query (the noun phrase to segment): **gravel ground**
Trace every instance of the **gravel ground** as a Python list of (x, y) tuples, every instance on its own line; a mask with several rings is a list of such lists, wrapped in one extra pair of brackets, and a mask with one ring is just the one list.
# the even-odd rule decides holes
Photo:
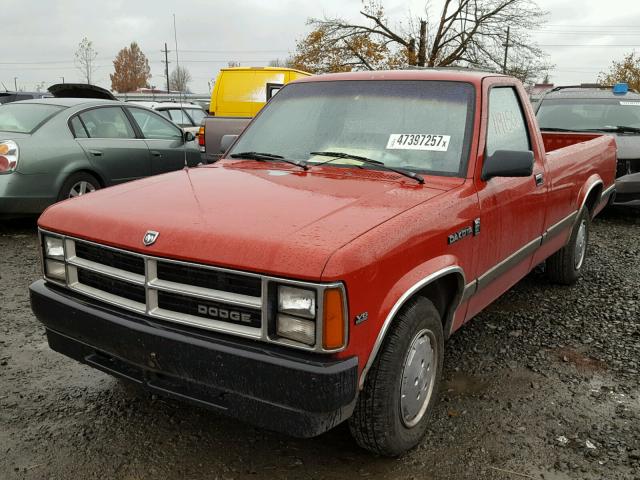
[(313, 478), (434, 479), (640, 479), (640, 211), (614, 210), (603, 213), (594, 223), (585, 275), (574, 288), (550, 285), (538, 269), (461, 330), (447, 343), (444, 392), (423, 445), (403, 458), (394, 460), (373, 457), (355, 446), (344, 426), (312, 440), (297, 440), (251, 427), (182, 403), (127, 391), (109, 376), (49, 351), (42, 328), (30, 312), (27, 288), (39, 276), (34, 221), (0, 224), (0, 479), (234, 479)]

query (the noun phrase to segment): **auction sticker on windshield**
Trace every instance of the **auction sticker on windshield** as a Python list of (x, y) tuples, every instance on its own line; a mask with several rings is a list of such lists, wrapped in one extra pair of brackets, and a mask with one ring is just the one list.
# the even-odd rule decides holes
[(386, 149), (415, 150), (447, 151), (450, 141), (450, 135), (422, 134), (391, 134), (387, 144)]

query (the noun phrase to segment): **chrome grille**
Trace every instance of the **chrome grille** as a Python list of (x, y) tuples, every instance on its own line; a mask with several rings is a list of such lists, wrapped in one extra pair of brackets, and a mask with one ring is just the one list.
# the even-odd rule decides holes
[(262, 328), (262, 277), (256, 275), (143, 255), (70, 238), (65, 238), (65, 256), (68, 272), (68, 287), (111, 304), (161, 319), (192, 326), (231, 333), (254, 338), (262, 338), (265, 334)]

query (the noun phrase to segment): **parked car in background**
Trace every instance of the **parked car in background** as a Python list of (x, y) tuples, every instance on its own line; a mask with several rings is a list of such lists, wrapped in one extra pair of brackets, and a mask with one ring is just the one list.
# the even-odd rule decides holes
[(185, 131), (189, 131), (195, 135), (198, 133), (200, 126), (206, 116), (206, 112), (197, 104), (189, 103), (165, 102), (143, 101), (133, 101), (128, 103), (147, 107), (154, 110), (173, 122)]
[(20, 91), (16, 92), (8, 91), (0, 92), (0, 104), (3, 104), (17, 101), (33, 99), (45, 98), (52, 97), (51, 93), (45, 92), (24, 92)]
[(191, 401), (253, 424), (301, 437), (316, 436), (346, 420), (359, 445), (381, 455), (400, 455), (420, 443), (429, 426), (429, 415), (437, 404), (445, 352), (444, 341), (544, 260), (549, 279), (565, 285), (576, 282), (585, 266), (591, 220), (602, 210), (614, 188), (616, 158), (614, 138), (604, 134), (540, 133), (524, 89), (517, 79), (493, 73), (431, 70), (357, 72), (316, 76), (288, 85), (265, 107), (219, 162), (183, 173), (178, 172), (64, 202), (47, 210), (39, 220), (45, 278), (31, 285), (31, 306), (44, 327), (53, 350), (160, 394)]
[(542, 98), (537, 109), (537, 117), (541, 130), (563, 132), (607, 133), (616, 136), (617, 151), (616, 194), (612, 203), (620, 205), (640, 206), (640, 94), (628, 89), (627, 84), (618, 84), (614, 86), (605, 86), (584, 84), (577, 86), (563, 86), (552, 89)]
[(180, 169), (186, 164), (194, 166), (200, 162), (200, 155), (192, 134), (182, 130), (162, 116), (152, 110), (111, 100), (72, 98), (48, 98), (9, 103), (0, 106), (0, 216), (15, 216), (40, 213), (48, 206), (57, 201), (95, 191), (101, 188), (152, 175)]
[(235, 67), (221, 69), (212, 92), (209, 110), (210, 116), (206, 117), (198, 133), (198, 142), (205, 162), (209, 163), (221, 157), (221, 140), (224, 135), (241, 133), (251, 120), (270, 99), (286, 84), (297, 79), (307, 77), (309, 73), (293, 69), (276, 67)]

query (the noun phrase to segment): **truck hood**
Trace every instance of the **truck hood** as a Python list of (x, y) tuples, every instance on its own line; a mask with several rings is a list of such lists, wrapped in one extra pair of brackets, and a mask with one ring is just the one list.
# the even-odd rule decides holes
[(636, 159), (640, 158), (640, 135), (635, 134), (631, 135), (627, 134), (616, 134), (616, 140), (618, 152), (618, 158), (622, 160), (632, 159)]
[[(242, 161), (228, 162), (222, 161), (213, 166), (175, 172), (121, 185), (62, 202), (47, 209), (38, 222), (41, 228), (145, 254), (268, 274), (305, 279), (320, 279), (324, 266), (333, 252), (360, 235), (394, 216), (455, 186), (452, 182), (422, 185), (393, 173), (348, 168), (316, 167), (309, 171), (277, 169), (276, 165)], [(148, 230), (160, 232), (157, 241), (149, 247), (143, 246), (143, 237)]]

